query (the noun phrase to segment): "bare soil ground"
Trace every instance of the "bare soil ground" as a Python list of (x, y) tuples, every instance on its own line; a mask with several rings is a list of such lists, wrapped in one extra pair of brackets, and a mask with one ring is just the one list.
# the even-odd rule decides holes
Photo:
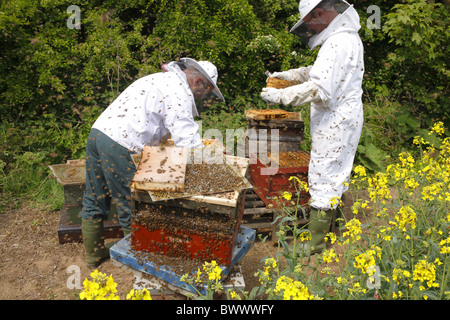
[[(59, 244), (57, 231), (61, 212), (25, 205), (18, 209), (6, 210), (0, 214), (0, 300), (77, 300), (81, 289), (72, 288), (75, 283), (73, 279), (74, 272), (72, 268), (80, 270), (81, 286), (84, 279), (88, 277), (93, 270), (85, 266), (85, 255), (83, 243), (73, 243)], [(247, 291), (260, 284), (254, 275), (262, 258), (269, 256), (266, 247), (275, 254), (277, 250), (271, 240), (267, 240), (264, 246), (260, 241), (256, 241), (253, 246), (240, 263), (246, 286)], [(97, 268), (101, 272), (112, 276), (117, 284), (118, 294), (123, 300), (132, 288), (135, 281), (133, 273), (116, 266), (108, 259)], [(181, 298), (176, 296), (169, 296), (164, 299)], [(348, 213), (349, 205), (345, 206)]]

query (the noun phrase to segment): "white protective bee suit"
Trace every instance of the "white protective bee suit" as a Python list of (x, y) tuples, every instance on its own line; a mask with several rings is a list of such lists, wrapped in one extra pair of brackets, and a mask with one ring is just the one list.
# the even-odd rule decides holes
[[(286, 105), (299, 106), (311, 102), (310, 129), (312, 141), (311, 157), (309, 167), (309, 189), (311, 196), (310, 206), (317, 209), (328, 210), (332, 208), (330, 202), (332, 198), (341, 196), (347, 189), (355, 155), (361, 134), (363, 125), (362, 82), (364, 70), (363, 51), (363, 45), (358, 34), (360, 28), (359, 17), (354, 7), (346, 4), (346, 9), (335, 18), (326, 29), (310, 38), (308, 45), (311, 50), (321, 45), (316, 61), (312, 66), (304, 67), (283, 72), (285, 80), (297, 80), (303, 83), (284, 89), (264, 88), (261, 95), (264, 100), (273, 104), (280, 103)], [(300, 4), (300, 13), (302, 9), (302, 0)]]
[(181, 58), (182, 63), (172, 62), (164, 65), (163, 68), (166, 72), (157, 73), (140, 78), (132, 84), (114, 100), (112, 104), (101, 114), (92, 127), (102, 132), (119, 144), (132, 152), (141, 152), (145, 145), (158, 145), (170, 136), (176, 146), (191, 148), (202, 145), (198, 126), (194, 121), (194, 117), (199, 115), (197, 109), (196, 104), (185, 75), (180, 66), (187, 67), (191, 65), (201, 66), (200, 71), (205, 70), (215, 86), (214, 92), (220, 99), (224, 100), (216, 85), (217, 77), (217, 70), (214, 65), (206, 61), (195, 62), (192, 58)]

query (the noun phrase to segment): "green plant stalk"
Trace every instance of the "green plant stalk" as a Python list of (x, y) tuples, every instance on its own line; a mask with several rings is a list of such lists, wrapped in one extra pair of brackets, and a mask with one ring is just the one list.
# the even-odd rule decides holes
[(446, 287), (445, 285), (447, 282), (449, 272), (446, 272), (446, 270), (449, 258), (448, 254), (446, 254), (445, 262), (444, 264), (443, 271), (442, 275), (443, 273), (442, 281), (440, 285), (441, 290), (440, 291), (440, 299), (444, 299), (443, 298), (445, 291)]

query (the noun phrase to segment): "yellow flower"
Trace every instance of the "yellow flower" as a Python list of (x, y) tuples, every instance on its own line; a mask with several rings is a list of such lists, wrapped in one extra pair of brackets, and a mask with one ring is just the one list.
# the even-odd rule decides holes
[(403, 231), (406, 231), (406, 225), (409, 224), (411, 225), (411, 228), (415, 229), (416, 226), (415, 223), (417, 219), (416, 215), (413, 209), (409, 206), (404, 206), (402, 207), (401, 207), (398, 213), (395, 217), (395, 221), (396, 220), (398, 224), (398, 228)]
[(375, 257), (374, 259), (375, 251), (373, 250), (367, 250), (367, 251), (355, 257), (354, 267), (361, 270), (364, 274), (365, 273), (367, 272), (370, 266), (375, 266)]
[(365, 167), (364, 167), (360, 165), (359, 165), (354, 168), (354, 171), (357, 177), (358, 176), (365, 177), (366, 175), (366, 171)]
[(334, 209), (341, 205), (341, 202), (339, 197), (332, 197), (329, 201), (331, 208), (332, 209)]
[(441, 121), (435, 122), (431, 130), (428, 134), (430, 135), (433, 132), (437, 133), (438, 135), (442, 135), (445, 131), (443, 122)]
[(415, 136), (413, 142), (413, 144), (417, 144), (418, 145), (422, 144), (424, 145), (428, 143), (423, 139), (423, 138), (419, 136)]
[(369, 186), (367, 190), (369, 191), (369, 195), (371, 199), (372, 202), (375, 202), (380, 199), (383, 204), (384, 200), (391, 199), (390, 191), (389, 189), (387, 175), (384, 174), (380, 172), (378, 172), (372, 177), (368, 178)]
[(338, 259), (334, 249), (329, 249), (331, 250), (324, 250), (323, 255), (323, 261), (326, 263), (330, 263), (334, 261), (339, 262), (339, 259)]
[(303, 190), (307, 192), (309, 191), (308, 184), (307, 182), (301, 180), (297, 177), (296, 176), (292, 176), (289, 178), (289, 182), (291, 180), (295, 180), (298, 184), (300, 188), (299, 191), (301, 191)]
[(361, 209), (361, 203), (357, 201), (353, 203), (352, 207), (352, 211), (355, 215), (358, 214), (359, 210), (360, 207)]
[(440, 253), (445, 254), (449, 254), (450, 252), (450, 237), (447, 237), (449, 238), (440, 241), (439, 245), (440, 249)]
[(355, 282), (353, 286), (353, 288), (349, 288), (348, 290), (350, 294), (357, 293), (366, 293), (367, 290), (362, 288), (359, 282)]
[(151, 297), (150, 293), (147, 289), (143, 288), (145, 289), (137, 290), (132, 289), (127, 295), (126, 299), (129, 300), (152, 300)]
[(407, 189), (412, 189), (410, 190), (416, 189), (419, 185), (419, 183), (415, 181), (414, 177), (408, 177), (410, 178), (406, 178), (404, 182), (406, 190)]
[(311, 236), (310, 232), (306, 231), (304, 231), (300, 234), (299, 238), (301, 242), (311, 241), (310, 240), (312, 239)]
[(394, 268), (393, 271), (392, 275), (392, 279), (399, 284), (400, 284), (400, 281), (405, 278), (409, 278), (411, 274), (410, 273), (409, 271), (400, 269), (401, 268)]
[(346, 279), (341, 277), (337, 277), (336, 279), (339, 284), (345, 284), (343, 285), (347, 284), (347, 280)]
[(403, 295), (402, 291), (399, 291), (398, 294), (394, 292), (393, 291), (392, 296), (395, 300), (397, 298), (401, 298)]
[(285, 276), (281, 276), (281, 277), (277, 279), (276, 285), (274, 291), (275, 294), (283, 293), (283, 300), (309, 300), (319, 298), (311, 295), (307, 287), (303, 283), (294, 280)]
[(344, 237), (348, 237), (352, 239), (359, 240), (361, 239), (360, 235), (362, 232), (361, 227), (361, 223), (358, 219), (354, 218), (353, 217), (345, 226), (348, 231), (344, 232), (343, 235)]
[(276, 260), (273, 258), (268, 258), (264, 260), (265, 268), (263, 274), (264, 276), (268, 276), (270, 275), (270, 271), (276, 268), (277, 264)]
[(332, 245), (333, 244), (336, 242), (337, 238), (335, 234), (331, 232), (330, 232), (328, 233), (327, 233), (324, 239), (324, 241), (328, 241), (329, 238)]
[(221, 278), (222, 269), (218, 266), (217, 262), (213, 260), (209, 263), (210, 262), (205, 262), (203, 266), (203, 270), (208, 276), (208, 280), (213, 281), (219, 281)]
[(84, 289), (79, 295), (80, 299), (93, 300), (119, 300), (121, 297), (114, 295), (117, 291), (117, 285), (114, 281), (111, 274), (108, 278), (105, 274), (101, 273), (97, 270), (91, 273), (92, 282), (87, 279), (83, 282)]
[(399, 154), (399, 159), (401, 163), (401, 166), (404, 167), (412, 168), (414, 165), (415, 161), (411, 154), (408, 152), (403, 152)]
[(239, 296), (235, 291), (231, 290), (228, 291), (231, 299), (241, 300), (240, 294)]
[(283, 192), (281, 196), (285, 199), (287, 200), (291, 200), (292, 196), (293, 195), (289, 192)]
[(434, 282), (436, 279), (436, 268), (434, 264), (430, 263), (429, 263), (425, 260), (419, 260), (419, 261), (414, 267), (413, 276), (413, 280), (416, 281), (426, 282), (429, 288), (430, 287), (439, 287), (439, 284)]

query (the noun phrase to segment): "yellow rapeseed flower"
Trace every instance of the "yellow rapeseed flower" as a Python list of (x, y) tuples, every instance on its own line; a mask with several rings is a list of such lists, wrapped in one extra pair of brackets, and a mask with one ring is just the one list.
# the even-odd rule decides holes
[(324, 239), (324, 241), (326, 241), (330, 240), (331, 244), (334, 244), (336, 242), (337, 238), (336, 234), (332, 233), (334, 232), (330, 232), (328, 233), (327, 233)]
[(450, 237), (447, 237), (449, 238), (440, 241), (439, 245), (440, 249), (440, 253), (445, 254), (450, 254)]
[(114, 281), (111, 274), (109, 277), (102, 273), (96, 270), (91, 273), (91, 277), (94, 281), (90, 281), (86, 278), (84, 282), (83, 281), (84, 289), (79, 295), (80, 299), (85, 300), (119, 300), (121, 297), (114, 295), (117, 291), (117, 285)]
[[(364, 274), (368, 271), (370, 266), (375, 266), (375, 257), (374, 259), (375, 254), (375, 250), (367, 250), (366, 252), (362, 253), (355, 257), (355, 261), (353, 264), (355, 268), (360, 269)], [(373, 270), (372, 273), (374, 272)]]
[(345, 226), (348, 231), (344, 232), (343, 235), (344, 237), (348, 237), (347, 242), (346, 240), (347, 243), (349, 239), (359, 240), (361, 239), (360, 235), (362, 232), (361, 227), (361, 223), (358, 219), (354, 218), (350, 220)]
[(213, 281), (219, 281), (221, 278), (222, 269), (218, 266), (217, 262), (213, 260), (214, 261), (208, 262), (204, 262), (203, 266), (203, 270), (208, 276), (208, 280)]
[(139, 290), (132, 289), (127, 295), (126, 299), (129, 300), (152, 300), (151, 297), (150, 293), (146, 288)]
[(369, 195), (371, 199), (372, 202), (377, 202), (379, 199), (382, 203), (386, 202), (383, 200), (387, 199), (385, 200), (391, 199), (390, 191), (388, 183), (388, 177), (385, 173), (378, 172), (373, 176), (369, 178), (368, 177), (369, 186), (367, 190), (369, 191)]
[(291, 200), (292, 196), (293, 195), (289, 192), (284, 191), (281, 195), (283, 198), (287, 200)]
[(299, 187), (299, 191), (301, 191), (303, 190), (307, 192), (309, 191), (308, 184), (307, 182), (301, 180), (296, 176), (292, 176), (287, 180), (292, 181), (290, 180), (295, 180), (298, 184), (300, 188)]
[(300, 234), (299, 238), (301, 242), (306, 242), (311, 240), (312, 238), (310, 232), (306, 231), (304, 231)]
[(430, 135), (433, 132), (437, 133), (438, 135), (442, 135), (445, 131), (443, 122), (441, 121), (435, 122), (432, 128), (428, 134)]
[(404, 279), (409, 278), (411, 275), (409, 271), (400, 269), (401, 268), (394, 268), (392, 274), (392, 280), (393, 280), (398, 283), (399, 285), (403, 278)]
[(429, 288), (430, 287), (439, 287), (439, 283), (435, 283), (436, 277), (436, 268), (434, 264), (430, 263), (425, 260), (419, 260), (419, 261), (414, 267), (413, 276), (413, 280), (416, 281), (426, 282)]
[(334, 261), (339, 262), (339, 260), (337, 257), (335, 250), (333, 248), (329, 250), (324, 250), (323, 254), (322, 252), (323, 260), (326, 263), (331, 263)]
[(268, 276), (270, 275), (271, 270), (275, 269), (277, 265), (277, 261), (273, 258), (266, 258), (264, 262), (265, 266), (264, 270), (263, 275)]
[(355, 167), (354, 171), (357, 176), (364, 177), (366, 176), (366, 170), (364, 166), (360, 165), (359, 165)]
[(281, 276), (281, 277), (277, 279), (276, 285), (274, 291), (275, 294), (283, 293), (283, 300), (307, 300), (318, 299), (313, 295), (311, 295), (308, 289), (304, 284), (299, 281), (296, 281), (290, 278), (285, 276)]
[(415, 230), (416, 224), (415, 223), (417, 219), (416, 215), (414, 211), (411, 207), (412, 206), (402, 206), (399, 211), (397, 215), (395, 216), (395, 220), (397, 221), (399, 229), (405, 232), (406, 230), (406, 225), (409, 224), (413, 230), (414, 228)]

